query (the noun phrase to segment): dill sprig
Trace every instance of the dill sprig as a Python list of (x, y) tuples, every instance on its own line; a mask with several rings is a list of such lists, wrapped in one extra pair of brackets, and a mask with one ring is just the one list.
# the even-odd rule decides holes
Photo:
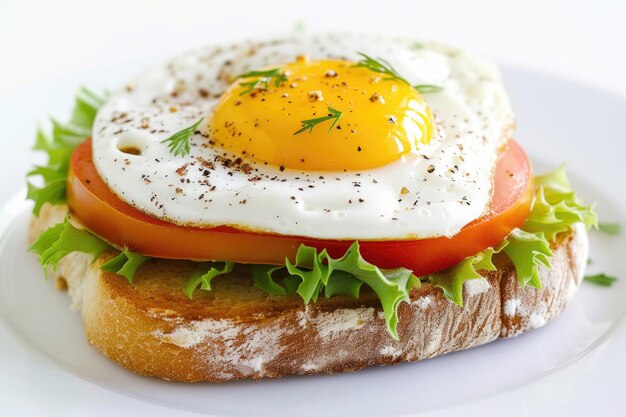
[(283, 73), (280, 72), (280, 68), (276, 68), (264, 71), (252, 71), (242, 74), (236, 78), (241, 79), (253, 78), (258, 77), (254, 80), (247, 82), (241, 82), (240, 85), (246, 88), (239, 96), (251, 93), (254, 89), (267, 90), (272, 83), (276, 87), (280, 86), (281, 83), (287, 80), (287, 76)]
[(436, 85), (426, 84), (411, 85), (405, 78), (401, 76), (393, 66), (387, 61), (381, 58), (373, 58), (362, 52), (358, 52), (356, 53), (362, 57), (353, 67), (363, 67), (375, 72), (387, 75), (382, 80), (387, 80), (398, 81), (412, 87), (421, 94), (438, 92), (444, 89), (441, 87)]
[(434, 93), (439, 92), (443, 90), (443, 87), (435, 85), (427, 84), (417, 84), (419, 85), (414, 85), (413, 88), (417, 90), (420, 94)]
[(161, 143), (167, 143), (168, 148), (170, 152), (176, 156), (187, 156), (190, 152), (190, 147), (189, 143), (190, 139), (193, 135), (200, 124), (203, 120), (202, 118), (192, 125), (174, 134), (166, 139), (162, 140)]
[(297, 131), (293, 134), (296, 135), (302, 133), (308, 130), (310, 134), (314, 127), (321, 123), (334, 119), (333, 122), (328, 130), (332, 130), (338, 122), (341, 117), (343, 113), (337, 110), (330, 107), (326, 107), (329, 113), (327, 116), (304, 120), (301, 121), (302, 127)]
[(363, 58), (356, 63), (353, 67), (363, 67), (368, 69), (374, 72), (385, 74), (386, 76), (383, 80), (390, 80), (399, 81), (405, 84), (410, 86), (410, 83), (397, 72), (389, 62), (381, 58), (376, 59), (371, 57), (366, 54), (361, 52), (356, 53)]

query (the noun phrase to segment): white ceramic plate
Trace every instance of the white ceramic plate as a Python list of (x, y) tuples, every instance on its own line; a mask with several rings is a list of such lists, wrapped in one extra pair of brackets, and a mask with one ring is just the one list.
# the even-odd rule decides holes
[[(18, 197), (6, 206), (0, 217), (3, 236), (0, 245), (0, 314), (20, 345), (40, 351), (47, 360), (83, 379), (138, 399), (179, 409), (221, 416), (317, 416), (327, 413), (343, 416), (376, 417), (404, 415), (445, 408), (480, 399), (496, 397), (566, 368), (610, 338), (625, 312), (626, 276), (610, 290), (585, 283), (566, 311), (548, 326), (512, 340), (502, 341), (418, 363), (381, 368), (372, 368), (354, 373), (330, 376), (294, 377), (256, 382), (184, 385), (139, 377), (118, 367), (88, 345), (85, 339), (79, 314), (70, 312), (68, 296), (55, 290), (52, 283), (44, 281), (42, 272), (34, 257), (26, 253), (29, 206)], [(529, 153), (538, 172), (567, 161), (575, 187), (586, 200), (598, 202), (598, 210), (603, 220), (626, 224), (626, 194), (623, 190), (625, 146), (618, 136), (626, 109), (626, 101), (611, 95), (554, 79), (506, 68), (504, 74), (518, 117), (517, 139)], [(626, 234), (615, 237), (592, 233), (592, 269), (618, 275), (625, 269), (621, 265), (626, 248)]]

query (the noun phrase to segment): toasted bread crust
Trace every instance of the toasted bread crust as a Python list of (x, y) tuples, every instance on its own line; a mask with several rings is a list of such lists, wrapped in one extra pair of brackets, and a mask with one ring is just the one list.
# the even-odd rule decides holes
[[(336, 297), (305, 306), (299, 297), (274, 297), (254, 288), (245, 267), (236, 268), (230, 276), (215, 279), (212, 291), (197, 291), (192, 301), (182, 293), (183, 285), (193, 267), (193, 262), (152, 260), (140, 267), (132, 286), (117, 275), (100, 271), (97, 267), (116, 254), (106, 253), (92, 265), (87, 255), (73, 253), (60, 262), (58, 275), (67, 281), (74, 306), (81, 309), (88, 340), (108, 357), (130, 370), (139, 374), (186, 382), (210, 381), (219, 382), (247, 378), (279, 377), (285, 375), (341, 372), (373, 365), (386, 365), (420, 360), (490, 342), (500, 337), (511, 337), (545, 324), (560, 313), (581, 282), (588, 254), (587, 234), (582, 227), (561, 235), (553, 247), (552, 270), (540, 269), (543, 289), (520, 288), (513, 266), (503, 254), (494, 259), (498, 270), (490, 272), (482, 279), (467, 281), (464, 287), (464, 307), (459, 307), (443, 297), (441, 290), (429, 284), (413, 289), (408, 303), (403, 303), (399, 308), (398, 342), (389, 336), (378, 300), (373, 293), (365, 291), (359, 299)], [(68, 211), (64, 206), (46, 206), (31, 226), (31, 238), (63, 218)]]

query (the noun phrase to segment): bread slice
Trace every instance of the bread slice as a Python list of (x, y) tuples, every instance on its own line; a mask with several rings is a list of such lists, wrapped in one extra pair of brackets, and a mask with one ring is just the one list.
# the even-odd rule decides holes
[[(342, 372), (374, 365), (388, 365), (406, 361), (416, 361), (514, 336), (543, 325), (559, 314), (580, 284), (588, 256), (587, 232), (581, 227), (562, 234), (553, 246), (552, 270), (541, 269), (542, 289), (520, 288), (514, 269), (506, 256), (500, 255), (493, 259), (498, 269), (487, 274), (485, 278), (467, 281), (464, 286), (465, 307), (459, 307), (443, 297), (441, 290), (429, 284), (413, 289), (408, 303), (403, 303), (399, 309), (398, 342), (389, 336), (378, 300), (372, 292), (364, 291), (359, 299), (336, 297), (305, 306), (299, 297), (275, 297), (254, 288), (247, 267), (238, 267), (228, 276), (222, 276), (214, 280), (212, 291), (197, 291), (191, 301), (182, 292), (183, 285), (194, 267), (191, 261), (148, 260), (139, 270), (132, 285), (116, 274), (101, 271), (97, 268), (116, 253), (103, 254), (93, 265), (87, 255), (72, 253), (61, 261), (56, 277), (66, 281), (75, 307), (81, 310), (88, 340), (107, 356), (124, 367), (139, 374), (186, 382), (209, 381), (220, 382), (246, 378), (280, 377), (285, 375)], [(32, 223), (31, 239), (50, 226), (62, 220), (67, 213), (67, 207), (47, 205)]]

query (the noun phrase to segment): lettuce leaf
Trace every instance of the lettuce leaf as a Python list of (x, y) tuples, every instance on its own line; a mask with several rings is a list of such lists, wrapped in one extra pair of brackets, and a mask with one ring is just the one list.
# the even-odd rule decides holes
[[(284, 270), (285, 267), (269, 265), (250, 265), (252, 275), (254, 282), (254, 286), (271, 295), (279, 296), (283, 296), (296, 294), (303, 277), (299, 270), (296, 275), (288, 275), (276, 278), (273, 276), (276, 272)], [(328, 275), (327, 284), (323, 285), (324, 297), (329, 298), (336, 295), (344, 295), (359, 298), (360, 290), (364, 282), (359, 280), (349, 273), (344, 271), (334, 270)]]
[(504, 253), (509, 257), (515, 268), (518, 279), (522, 287), (529, 285), (536, 288), (541, 288), (541, 281), (539, 275), (539, 266), (542, 265), (548, 269), (552, 268), (550, 260), (553, 254), (550, 248), (550, 244), (542, 232), (534, 233), (527, 232), (521, 229), (515, 229), (506, 239), (508, 243), (504, 249)]
[(543, 233), (547, 241), (552, 241), (560, 233), (568, 230), (573, 224), (581, 222), (588, 227), (598, 227), (598, 220), (593, 205), (589, 206), (583, 205), (574, 192), (565, 173), (564, 165), (549, 173), (535, 178), (534, 182), (536, 189), (535, 200), (529, 217), (521, 229), (533, 233)]
[[(301, 282), (298, 286), (296, 291), (302, 298), (306, 305), (312, 300), (316, 302), (322, 286), (328, 283), (329, 276), (332, 271), (328, 265), (323, 264), (323, 257), (318, 254), (316, 249), (305, 245), (301, 245), (298, 250), (296, 256), (296, 265), (292, 264), (288, 259), (284, 260), (287, 270), (291, 276), (295, 276), (300, 278)], [(324, 250), (323, 254), (327, 254)]]
[(270, 265), (251, 265), (250, 268), (255, 288), (256, 287), (271, 295), (282, 296), (288, 295), (288, 292), (284, 285), (277, 283), (273, 277), (274, 273), (284, 268), (283, 267)]
[(398, 308), (401, 303), (408, 300), (411, 288), (419, 286), (421, 282), (406, 268), (382, 269), (364, 260), (360, 253), (359, 242), (354, 242), (342, 257), (335, 259), (329, 256), (325, 250), (318, 252), (315, 248), (304, 245), (300, 246), (296, 254), (295, 264), (285, 259), (285, 267), (258, 265), (251, 266), (255, 286), (272, 295), (284, 296), (297, 292), (306, 304), (317, 301), (319, 294), (323, 292), (326, 298), (338, 295), (358, 297), (363, 284), (369, 286), (377, 295), (381, 301), (389, 334), (397, 339)]
[(234, 269), (234, 262), (200, 262), (192, 273), (183, 290), (188, 298), (192, 299), (194, 291), (199, 287), (204, 290), (211, 290), (211, 283), (212, 279), (220, 275), (228, 274)]
[(324, 288), (324, 294), (327, 299), (337, 295), (343, 295), (358, 298), (360, 294), (360, 290), (364, 282), (358, 279), (348, 272), (336, 270), (338, 271), (333, 271), (329, 277), (328, 282)]
[(594, 209), (594, 205), (585, 205), (577, 196), (572, 188), (565, 171), (565, 166), (563, 165), (553, 171), (534, 178), (535, 196), (529, 217), (521, 229), (514, 230), (507, 238), (508, 244), (504, 251), (513, 263), (521, 286), (529, 285), (541, 289), (541, 281), (539, 275), (539, 267), (543, 266), (550, 269), (551, 265), (550, 259), (553, 254), (550, 248), (550, 242), (554, 241), (559, 234), (568, 230), (577, 223), (583, 223), (588, 229), (592, 227), (598, 228), (598, 219)]
[[(105, 98), (94, 93), (82, 85), (78, 92), (75, 101), (75, 106), (73, 110), (70, 125), (89, 130), (91, 132), (98, 109), (104, 104)], [(84, 136), (78, 140), (80, 141), (84, 140)]]
[(119, 255), (100, 266), (101, 270), (114, 273), (123, 276), (132, 284), (137, 269), (150, 258), (137, 253), (132, 252), (125, 248)]
[(50, 269), (57, 270), (59, 261), (72, 252), (80, 252), (92, 255), (94, 262), (102, 253), (113, 248), (108, 244), (89, 232), (75, 228), (66, 217), (65, 221), (49, 228), (41, 234), (31, 246), (29, 250), (37, 255), (40, 263), (47, 273)]
[(508, 242), (504, 241), (497, 249), (489, 248), (473, 256), (470, 256), (451, 268), (428, 275), (425, 278), (434, 285), (442, 289), (444, 296), (461, 307), (463, 306), (463, 300), (462, 293), (464, 283), (468, 280), (481, 278), (484, 276), (478, 271), (492, 271), (497, 269), (492, 261), (492, 255), (499, 252), (505, 247)]
[(369, 286), (380, 298), (388, 330), (392, 337), (397, 340), (398, 307), (404, 301), (408, 301), (411, 288), (419, 286), (421, 282), (407, 268), (382, 269), (364, 260), (360, 253), (359, 243), (355, 241), (342, 257), (338, 259), (332, 259), (324, 250), (319, 256), (328, 262), (329, 271), (341, 271), (349, 273)]
[(501, 251), (510, 258), (522, 287), (529, 285), (536, 288), (541, 288), (539, 270), (540, 266), (551, 268), (550, 259), (553, 255), (549, 245), (559, 234), (568, 230), (576, 223), (583, 223), (589, 228), (598, 226), (597, 216), (593, 209), (593, 205), (589, 206), (583, 204), (577, 197), (566, 176), (564, 165), (547, 174), (534, 178), (535, 196), (529, 217), (522, 227), (514, 230), (497, 248), (491, 248), (465, 259), (453, 267), (424, 277), (443, 291), (444, 296), (459, 305), (463, 306), (462, 289), (465, 281), (482, 277), (480, 270), (488, 271), (496, 269), (491, 261), (492, 255)]
[[(79, 252), (88, 254), (92, 256), (92, 262), (98, 259), (104, 252), (114, 250), (114, 248), (100, 238), (85, 230), (75, 228), (70, 222), (67, 217), (63, 222), (55, 225), (42, 232), (28, 250), (35, 253), (46, 274), (52, 269), (57, 270), (59, 261), (72, 252)], [(112, 272), (123, 276), (131, 283), (138, 268), (149, 258), (125, 249), (116, 257), (101, 265), (100, 269), (108, 272)]]
[(39, 215), (41, 209), (46, 202), (54, 205), (66, 203), (66, 178), (49, 181), (46, 181), (45, 185), (41, 187), (37, 187), (31, 183), (27, 183), (27, 199), (34, 201), (33, 213), (37, 216)]
[(27, 178), (41, 177), (42, 186), (37, 186), (29, 181), (27, 198), (35, 202), (33, 213), (38, 216), (41, 208), (45, 203), (56, 204), (63, 204), (66, 200), (66, 182), (71, 156), (76, 146), (91, 135), (92, 128), (98, 108), (103, 104), (103, 99), (99, 97), (84, 87), (81, 87), (76, 95), (74, 108), (70, 122), (66, 124), (61, 123), (55, 119), (51, 119), (52, 125), (52, 136), (46, 135), (41, 128), (38, 129), (33, 149), (46, 152), (48, 160), (45, 166), (36, 166), (27, 174)]
[(282, 266), (266, 265), (250, 265), (250, 269), (255, 287), (266, 292), (267, 294), (274, 295), (287, 295), (288, 293), (284, 286), (276, 282), (274, 278), (274, 273), (284, 268)]

